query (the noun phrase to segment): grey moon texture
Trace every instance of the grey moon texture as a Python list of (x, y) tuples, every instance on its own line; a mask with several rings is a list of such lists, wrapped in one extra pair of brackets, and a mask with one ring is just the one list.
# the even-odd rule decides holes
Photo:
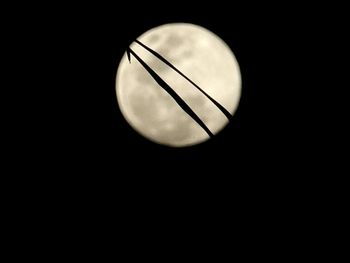
[[(239, 66), (233, 53), (223, 40), (209, 30), (193, 24), (183, 23), (174, 23), (159, 26), (149, 30), (136, 39), (157, 52), (166, 59), (229, 111), (233, 116), (238, 106), (241, 94), (241, 76)], [(184, 147), (204, 142), (210, 138), (203, 128), (186, 113), (167, 92), (163, 90), (135, 58), (131, 54), (131, 64), (125, 52), (118, 67), (116, 78), (116, 92), (118, 104), (125, 119), (136, 131), (146, 138), (156, 143), (174, 147)], [(129, 47), (158, 74), (169, 86), (173, 88), (201, 119), (214, 135), (223, 129), (229, 121), (223, 113), (204, 95), (184, 78), (137, 43), (133, 42)]]

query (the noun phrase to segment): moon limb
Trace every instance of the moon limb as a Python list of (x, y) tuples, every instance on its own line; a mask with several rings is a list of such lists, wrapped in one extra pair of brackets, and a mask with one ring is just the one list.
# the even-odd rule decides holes
[[(202, 88), (229, 111), (233, 114), (239, 101), (241, 85), (241, 79), (238, 64), (233, 54), (225, 43), (211, 32), (201, 27), (190, 24), (168, 24), (149, 30), (138, 38), (143, 43), (162, 55)], [(198, 125), (178, 107), (147, 73), (135, 60), (130, 65), (125, 54), (119, 65), (116, 82), (116, 88), (118, 103), (122, 113), (129, 124), (142, 135), (155, 142), (171, 146), (181, 147), (201, 143), (209, 138)], [(133, 43), (130, 47), (158, 74), (185, 100), (215, 134), (221, 130), (228, 123), (222, 117), (219, 110), (212, 107), (210, 101), (194, 90), (195, 88), (175, 72), (170, 69), (155, 57)]]

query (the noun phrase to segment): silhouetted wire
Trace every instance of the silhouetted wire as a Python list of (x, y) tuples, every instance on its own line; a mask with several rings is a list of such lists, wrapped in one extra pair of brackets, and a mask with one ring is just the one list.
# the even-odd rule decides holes
[(168, 61), (162, 56), (158, 53), (137, 40), (134, 41), (137, 43), (147, 50), (174, 70), (188, 81), (199, 90), (203, 94), (216, 105), (229, 120), (232, 116), (230, 112), (228, 111), (219, 103), (203, 90), (196, 84)]
[(128, 47), (127, 50), (127, 55), (130, 63), (131, 61), (130, 53), (135, 57), (148, 72), (159, 85), (170, 95), (185, 112), (203, 128), (211, 138), (213, 135), (206, 125), (204, 123), (189, 106), (168, 84), (154, 71), (132, 50)]

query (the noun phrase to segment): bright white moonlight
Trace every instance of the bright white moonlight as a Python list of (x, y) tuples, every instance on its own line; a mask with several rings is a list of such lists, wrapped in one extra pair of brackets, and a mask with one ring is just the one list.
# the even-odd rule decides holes
[[(233, 115), (237, 108), (241, 93), (241, 74), (236, 58), (228, 46), (218, 36), (204, 28), (196, 25), (183, 23), (167, 24), (151, 29), (136, 39), (160, 54), (229, 111)], [(129, 124), (142, 135), (152, 141), (161, 144), (176, 147), (188, 146), (204, 142), (210, 138), (203, 128), (184, 111), (167, 92), (163, 90), (135, 58), (132, 54), (130, 64), (125, 53), (121, 60), (117, 73), (116, 82), (116, 91), (118, 104), (123, 115)], [(201, 119), (214, 135), (224, 128), (229, 122), (223, 113), (204, 95), (189, 82), (141, 46), (134, 42), (129, 47), (164, 80), (169, 86), (173, 88)]]

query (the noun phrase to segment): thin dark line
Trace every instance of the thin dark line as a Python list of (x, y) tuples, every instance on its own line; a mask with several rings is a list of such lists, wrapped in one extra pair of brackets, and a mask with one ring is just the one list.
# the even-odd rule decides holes
[(127, 48), (127, 53), (129, 60), (130, 58), (130, 53), (135, 57), (148, 72), (159, 85), (174, 99), (181, 108), (205, 130), (210, 137), (213, 137), (213, 135), (206, 125), (204, 123), (188, 105), (161, 77), (157, 75), (157, 73), (150, 68), (134, 51), (129, 48)]
[(229, 120), (232, 116), (230, 112), (228, 111), (219, 103), (203, 90), (196, 84), (179, 70), (168, 61), (162, 56), (158, 53), (145, 45), (136, 39), (135, 42), (137, 43), (147, 50), (170, 67), (183, 77), (193, 85), (201, 92), (218, 107)]

